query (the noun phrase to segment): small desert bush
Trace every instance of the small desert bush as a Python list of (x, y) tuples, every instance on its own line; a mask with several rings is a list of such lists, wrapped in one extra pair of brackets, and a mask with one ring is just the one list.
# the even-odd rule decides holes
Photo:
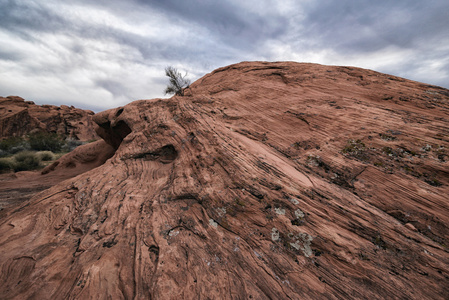
[(23, 142), (23, 139), (19, 137), (10, 137), (0, 141), (0, 150), (8, 151), (11, 148), (18, 145), (22, 142)]
[(184, 94), (184, 89), (190, 86), (190, 80), (186, 79), (187, 73), (183, 76), (176, 68), (170, 66), (165, 69), (166, 76), (169, 77), (169, 84), (165, 90), (165, 94), (174, 94), (178, 96), (183, 96)]
[(22, 137), (10, 137), (0, 141), (0, 156), (6, 156), (14, 154), (25, 150), (29, 150), (29, 145), (27, 141), (27, 140)]
[(77, 140), (71, 139), (63, 140), (60, 136), (55, 133), (37, 132), (24, 137), (12, 137), (0, 140), (0, 173), (33, 170), (38, 169), (49, 163), (43, 163), (44, 162), (50, 162), (59, 158), (66, 153), (72, 151), (79, 146), (87, 143)]
[(69, 152), (73, 151), (77, 147), (86, 143), (78, 140), (73, 139), (69, 139), (65, 140), (61, 137), (55, 133), (41, 132), (31, 134), (26, 137), (11, 137), (0, 141), (0, 157), (10, 156), (23, 151), (50, 151), (54, 153), (63, 152)]
[(12, 167), (15, 172), (19, 171), (23, 171), (34, 170), (39, 168), (41, 163), (40, 157), (35, 152), (25, 151), (24, 151), (19, 153), (14, 156), (13, 166)]
[(4, 173), (13, 170), (12, 163), (10, 158), (0, 158), (0, 173)]
[(53, 152), (49, 151), (40, 151), (42, 152), (38, 152), (37, 154), (39, 157), (41, 161), (51, 161), (55, 159), (55, 156)]
[(40, 151), (45, 151), (60, 152), (65, 142), (55, 133), (38, 132), (33, 134), (29, 135), (28, 140), (31, 150)]

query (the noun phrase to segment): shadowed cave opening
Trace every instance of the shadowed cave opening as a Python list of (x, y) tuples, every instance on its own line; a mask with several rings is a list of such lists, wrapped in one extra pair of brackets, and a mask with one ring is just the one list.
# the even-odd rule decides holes
[(109, 144), (117, 150), (124, 138), (132, 132), (131, 128), (128, 125), (125, 121), (122, 120), (118, 122), (113, 126), (111, 126), (111, 122), (109, 121), (105, 123), (99, 124), (99, 128), (97, 130), (97, 134), (102, 138)]
[[(125, 137), (131, 133), (132, 131), (125, 121), (121, 120), (112, 127), (110, 121), (100, 124), (97, 129), (97, 133), (109, 144), (114, 147), (115, 150), (117, 150)], [(175, 160), (178, 156), (178, 152), (172, 144), (168, 144), (158, 149), (136, 154), (130, 157), (134, 159), (141, 159), (154, 161), (158, 161), (164, 164), (170, 163)], [(121, 115), (121, 109), (116, 113)]]

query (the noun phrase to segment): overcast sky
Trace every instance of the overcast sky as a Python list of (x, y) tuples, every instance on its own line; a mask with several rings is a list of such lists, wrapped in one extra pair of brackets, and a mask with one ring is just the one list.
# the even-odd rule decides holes
[(139, 0), (0, 0), (0, 96), (17, 95), (40, 104), (64, 104), (98, 111), (123, 105), (133, 100), (165, 97), (163, 92), (168, 80), (164, 73), (165, 67), (170, 65), (187, 72), (193, 81), (219, 67), (247, 60), (314, 62), (323, 64), (357, 66), (449, 88), (449, 0), (443, 0), (351, 0), (215, 0), (167, 0), (163, 1)]

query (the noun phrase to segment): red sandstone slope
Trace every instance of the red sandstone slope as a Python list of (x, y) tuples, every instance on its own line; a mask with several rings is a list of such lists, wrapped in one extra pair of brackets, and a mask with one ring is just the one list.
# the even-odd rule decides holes
[(117, 149), (113, 157), (101, 166), (44, 191), (20, 207), (3, 213), (0, 223), (0, 292), (4, 298), (24, 298), (85, 299), (92, 298), (181, 299), (281, 299), (318, 298), (341, 299), (359, 298), (370, 299), (444, 299), (449, 289), (449, 272), (448, 137), (449, 91), (444, 89), (362, 69), (308, 64), (250, 62), (219, 69), (195, 82), (184, 96), (163, 100), (136, 101), (120, 108), (103, 112), (95, 116), (100, 136)]
[(40, 106), (31, 101), (26, 101), (20, 97), (12, 96), (7, 97), (0, 97), (0, 138), (25, 135), (34, 130), (39, 129), (49, 132), (54, 132), (74, 139), (86, 141), (98, 138), (95, 132), (92, 120), (93, 112), (63, 105), (59, 107), (52, 105), (44, 105)]

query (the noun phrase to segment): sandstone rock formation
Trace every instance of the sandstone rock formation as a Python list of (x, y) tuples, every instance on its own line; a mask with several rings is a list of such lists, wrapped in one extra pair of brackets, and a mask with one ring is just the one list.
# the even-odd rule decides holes
[(63, 136), (78, 140), (86, 141), (98, 138), (95, 132), (94, 125), (92, 118), (94, 112), (66, 106), (44, 105), (40, 106), (16, 96), (7, 97), (0, 97), (0, 138), (15, 136), (22, 136), (38, 129), (47, 132), (55, 132)]
[(363, 69), (282, 62), (276, 63), (246, 62), (219, 69), (193, 83), (183, 97), (136, 101), (122, 107), (97, 114), (94, 119), (99, 126), (98, 133), (112, 148), (113, 156), (101, 166), (51, 187), (21, 205), (0, 211), (0, 294), (6, 299), (124, 299), (446, 299), (449, 288), (449, 183), (447, 150), (449, 146), (449, 90)]

